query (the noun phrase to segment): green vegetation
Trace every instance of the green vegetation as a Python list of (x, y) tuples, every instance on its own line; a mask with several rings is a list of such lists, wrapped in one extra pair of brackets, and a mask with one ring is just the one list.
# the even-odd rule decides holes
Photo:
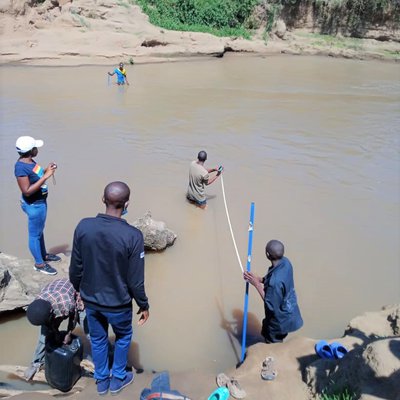
[(383, 51), (383, 52), (385, 56), (386, 57), (390, 59), (399, 60), (400, 60), (400, 51), (386, 50)]
[(75, 11), (73, 9), (71, 12), (70, 10), (73, 19), (74, 19), (77, 24), (86, 29), (90, 29), (90, 23), (82, 16)]
[(312, 33), (296, 33), (300, 36), (315, 39), (310, 43), (315, 46), (328, 47), (332, 47), (344, 49), (357, 50), (364, 50), (363, 43), (363, 39), (353, 38), (340, 37), (329, 35), (320, 34)]
[(355, 400), (356, 398), (356, 394), (348, 389), (349, 388), (345, 388), (345, 389), (341, 391), (339, 390), (327, 391), (323, 391), (322, 395), (319, 396), (319, 400)]
[(229, 36), (250, 38), (249, 22), (251, 15), (258, 0), (136, 0), (142, 9), (149, 17), (151, 23), (158, 26), (173, 30), (206, 32), (211, 33), (217, 36)]
[(362, 37), (368, 26), (374, 25), (385, 26), (392, 29), (400, 29), (400, 0), (394, 0), (127, 0), (130, 5), (136, 2), (149, 17), (151, 23), (158, 26), (173, 30), (208, 32), (218, 36), (229, 36), (250, 38), (252, 31), (262, 26), (266, 28), (264, 36), (266, 39), (278, 18), (283, 18), (288, 26), (295, 26), (298, 21), (311, 14), (314, 20), (320, 28), (320, 33), (335, 35), (340, 32), (355, 37)]

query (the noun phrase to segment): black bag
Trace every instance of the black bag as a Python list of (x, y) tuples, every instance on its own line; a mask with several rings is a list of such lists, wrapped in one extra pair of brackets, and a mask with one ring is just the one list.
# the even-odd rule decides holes
[(72, 340), (69, 345), (65, 345), (59, 342), (53, 335), (46, 338), (45, 355), (45, 377), (50, 386), (64, 392), (70, 391), (82, 374), (82, 369), (80, 366), (83, 356), (83, 347), (79, 337), (72, 335)]

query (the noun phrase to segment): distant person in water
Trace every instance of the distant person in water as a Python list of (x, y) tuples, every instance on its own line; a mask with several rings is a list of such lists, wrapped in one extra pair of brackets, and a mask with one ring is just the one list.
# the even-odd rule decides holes
[(118, 68), (114, 68), (116, 69), (112, 72), (108, 72), (109, 77), (110, 76), (117, 75), (117, 84), (120, 85), (124, 85), (126, 81), (127, 86), (130, 83), (128, 82), (126, 70), (124, 69), (124, 65), (121, 61)]
[(47, 253), (44, 237), (44, 231), (47, 213), (47, 206), (48, 186), (46, 182), (50, 177), (54, 175), (57, 166), (53, 161), (44, 170), (33, 158), (38, 155), (38, 148), (43, 146), (43, 141), (35, 139), (29, 136), (22, 136), (17, 139), (16, 143), (16, 147), (19, 157), (15, 165), (14, 171), (17, 182), (22, 194), (21, 203), (22, 210), (27, 214), (28, 218), (29, 248), (35, 261), (34, 269), (43, 273), (51, 275), (57, 274), (57, 270), (48, 264), (48, 262), (57, 261), (62, 259), (56, 255)]
[(284, 257), (284, 247), (283, 243), (277, 240), (270, 240), (266, 246), (266, 257), (272, 264), (269, 268), (266, 275), (262, 278), (256, 275), (252, 272), (244, 272), (244, 279), (256, 288), (264, 303), (265, 317), (262, 324), (262, 335), (264, 336), (266, 343), (273, 343), (282, 342), (289, 332), (296, 331), (302, 327), (303, 322), (297, 302), (296, 292), (294, 287), (293, 270), (292, 265), (288, 258)]
[[(208, 169), (204, 168), (204, 164), (207, 159), (207, 153), (204, 151), (200, 151), (198, 154), (197, 160), (192, 161), (190, 165), (189, 172), (189, 182), (187, 192), (187, 198), (190, 202), (203, 209), (206, 209), (207, 201), (205, 193), (205, 187), (213, 183), (219, 176), (223, 170), (222, 166), (214, 168)], [(209, 173), (217, 172), (214, 176), (210, 177)]]

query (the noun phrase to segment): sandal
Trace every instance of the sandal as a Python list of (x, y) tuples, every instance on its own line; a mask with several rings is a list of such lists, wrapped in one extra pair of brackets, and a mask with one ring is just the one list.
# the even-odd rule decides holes
[(217, 375), (216, 380), (218, 386), (221, 387), (227, 387), (231, 396), (237, 399), (242, 399), (246, 397), (246, 393), (241, 387), (239, 383), (236, 379), (232, 378), (229, 378), (226, 374), (222, 373), (221, 373)]
[(262, 379), (265, 380), (271, 381), (275, 379), (277, 375), (277, 371), (274, 368), (274, 361), (273, 357), (266, 357), (262, 364), (261, 375)]

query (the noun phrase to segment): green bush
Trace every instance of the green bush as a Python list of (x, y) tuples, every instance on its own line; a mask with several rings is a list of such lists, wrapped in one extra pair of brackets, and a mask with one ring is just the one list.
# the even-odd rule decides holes
[(221, 36), (237, 36), (250, 37), (250, 33), (246, 28), (246, 22), (249, 18), (258, 0), (136, 0), (142, 9), (150, 17), (150, 22), (161, 27), (173, 30), (209, 32)]

